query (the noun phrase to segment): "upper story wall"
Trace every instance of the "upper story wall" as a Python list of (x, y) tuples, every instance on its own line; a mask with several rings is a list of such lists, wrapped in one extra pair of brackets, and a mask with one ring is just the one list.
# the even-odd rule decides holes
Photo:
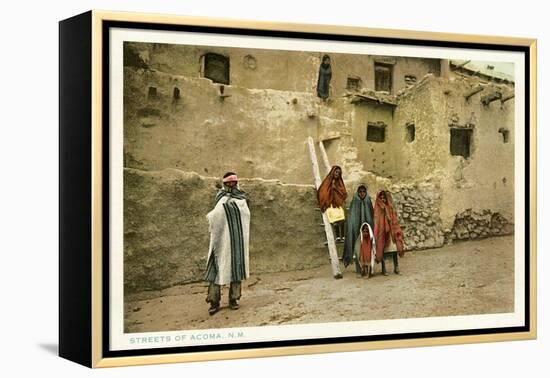
[[(400, 163), (395, 157), (395, 153), (394, 148), (398, 147), (397, 135), (394, 129), (393, 114), (393, 106), (385, 104), (367, 103), (355, 105), (353, 109), (354, 114), (352, 122), (352, 134), (354, 145), (357, 149), (357, 157), (361, 162), (365, 170), (369, 171), (381, 176), (388, 177), (396, 176), (397, 171), (397, 167)], [(379, 141), (369, 140), (368, 135), (369, 127), (374, 127), (384, 134), (384, 141)]]
[[(441, 203), (441, 216), (444, 221), (451, 222), (456, 214), (470, 208), (475, 210), (492, 209), (513, 220), (514, 211), (515, 111), (513, 98), (503, 101), (498, 99), (488, 102), (497, 91), (506, 95), (513, 93), (513, 86), (485, 85), (483, 90), (467, 97), (480, 83), (475, 79), (462, 79), (450, 81), (438, 78), (431, 78), (399, 100), (394, 119), (394, 128), (401, 133), (399, 148), (393, 148), (396, 153), (395, 158), (403, 162), (397, 166), (399, 177), (414, 179), (439, 176), (442, 189), (446, 194)], [(453, 130), (469, 134), (469, 155), (465, 156), (453, 154), (451, 148)], [(409, 122), (415, 125), (415, 139), (411, 142), (407, 141), (406, 126)], [(446, 227), (452, 226), (447, 222)]]
[[(476, 170), (475, 176), (494, 179), (501, 176), (503, 170), (507, 170), (514, 164), (514, 98), (502, 102), (498, 96), (491, 101), (491, 95), (498, 92), (505, 97), (513, 92), (513, 87), (492, 85), (480, 86), (477, 80), (463, 79), (451, 81), (433, 77), (400, 98), (394, 114), (394, 129), (400, 133), (399, 146), (395, 151), (400, 151), (401, 159), (406, 160), (406, 164), (400, 165), (400, 177), (422, 177), (437, 169), (444, 169), (449, 172), (458, 163)], [(453, 153), (451, 148), (452, 130), (470, 130), (469, 156), (460, 156)], [(407, 139), (407, 124), (415, 125), (415, 136), (413, 142)], [(473, 94), (475, 87), (483, 90)]]
[[(196, 78), (201, 77), (202, 57), (208, 53), (219, 54), (229, 59), (229, 84), (250, 89), (267, 89), (315, 93), (316, 89), (319, 67), (324, 52), (310, 52), (216, 47), (149, 43), (126, 42), (125, 47), (125, 55), (134, 54), (144, 64), (153, 69), (166, 73)], [(376, 89), (376, 65), (386, 65), (391, 73), (391, 92), (396, 93), (429, 73), (440, 75), (440, 59), (398, 57), (388, 57), (368, 55), (330, 53), (332, 73), (331, 88), (331, 96), (343, 96), (348, 90), (348, 78), (357, 79), (359, 83), (359, 89)]]
[[(231, 87), (226, 89), (222, 97), (218, 85), (213, 84), (210, 80), (125, 68), (124, 79), (124, 167), (152, 171), (174, 168), (207, 176), (219, 177), (228, 171), (235, 171), (242, 177), (256, 177), (280, 180), (287, 183), (309, 184), (313, 182), (308, 150), (305, 141), (310, 136), (317, 138), (318, 126), (317, 103), (313, 94), (305, 93)], [(173, 99), (174, 88), (179, 90), (179, 99)], [(154, 88), (154, 95), (150, 95), (150, 88)]]

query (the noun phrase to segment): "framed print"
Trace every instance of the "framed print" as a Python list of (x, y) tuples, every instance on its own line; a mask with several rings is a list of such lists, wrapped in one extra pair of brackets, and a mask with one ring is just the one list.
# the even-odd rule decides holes
[(536, 338), (536, 40), (319, 25), (306, 25), (93, 11), (60, 22), (60, 356), (91, 367), (98, 367), (526, 339)]

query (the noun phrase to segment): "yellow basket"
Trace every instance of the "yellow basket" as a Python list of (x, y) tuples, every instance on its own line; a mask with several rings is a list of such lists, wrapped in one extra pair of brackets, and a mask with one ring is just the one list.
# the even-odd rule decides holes
[(345, 216), (344, 209), (340, 207), (335, 208), (331, 206), (326, 211), (327, 217), (330, 223), (334, 223), (336, 222), (345, 220)]

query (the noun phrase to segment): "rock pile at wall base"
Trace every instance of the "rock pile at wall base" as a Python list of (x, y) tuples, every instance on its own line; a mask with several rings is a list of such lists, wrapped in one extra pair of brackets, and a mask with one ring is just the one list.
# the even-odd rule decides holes
[(452, 229), (445, 232), (445, 237), (446, 241), (474, 239), (496, 236), (509, 235), (514, 233), (514, 224), (498, 212), (493, 212), (488, 209), (480, 211), (475, 211), (470, 208), (456, 215)]

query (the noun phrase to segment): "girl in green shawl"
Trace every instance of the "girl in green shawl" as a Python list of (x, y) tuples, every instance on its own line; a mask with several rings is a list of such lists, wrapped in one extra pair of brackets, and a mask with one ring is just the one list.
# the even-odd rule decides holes
[(357, 274), (361, 272), (361, 268), (355, 255), (356, 243), (360, 235), (360, 228), (363, 223), (368, 223), (374, 230), (374, 212), (372, 203), (367, 191), (367, 186), (363, 184), (358, 187), (358, 188), (351, 202), (348, 214), (346, 226), (346, 234), (344, 248), (343, 262), (346, 267), (352, 262), (355, 256)]

